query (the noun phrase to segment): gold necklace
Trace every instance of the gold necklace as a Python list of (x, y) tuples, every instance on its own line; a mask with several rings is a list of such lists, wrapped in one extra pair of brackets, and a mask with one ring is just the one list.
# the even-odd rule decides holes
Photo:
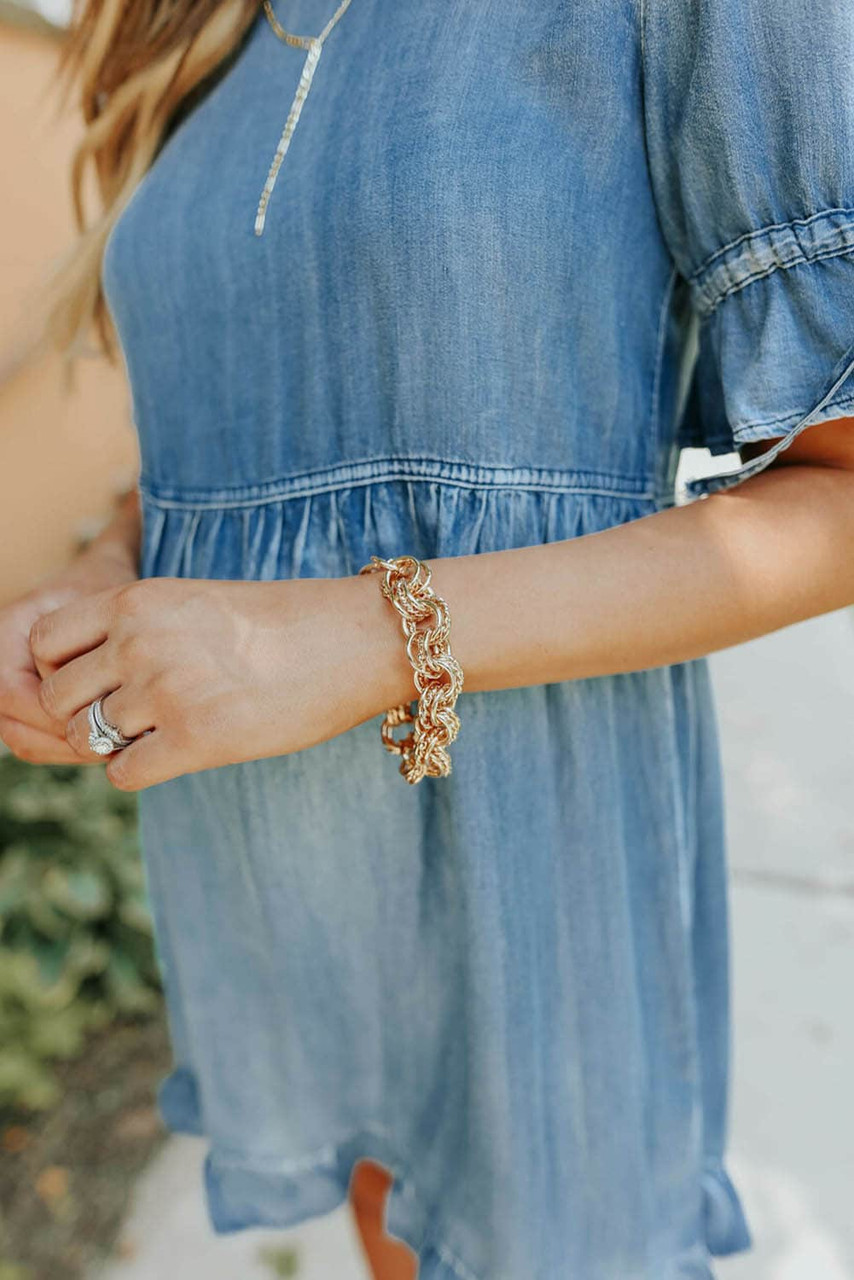
[(261, 0), (269, 24), (278, 38), (287, 44), (307, 50), (307, 54), (296, 92), (259, 201), (255, 222), (255, 233), (257, 237), (263, 233), (267, 207), (282, 163), (301, 112), (303, 104), (308, 94), (325, 39), (349, 5), (352, 0), (343, 0), (318, 37), (307, 37), (295, 35), (285, 30), (278, 21), (272, 7), (271, 0)]

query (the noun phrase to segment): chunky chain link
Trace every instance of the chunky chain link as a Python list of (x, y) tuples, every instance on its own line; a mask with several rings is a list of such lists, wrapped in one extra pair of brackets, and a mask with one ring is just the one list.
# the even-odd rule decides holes
[[(374, 556), (358, 573), (382, 572), (381, 591), (399, 612), (418, 697), (417, 714), (413, 715), (410, 704), (402, 704), (387, 711), (381, 729), (382, 741), (387, 750), (402, 757), (399, 771), (409, 784), (419, 783), (425, 776), (436, 777), (450, 775), (452, 767), (447, 748), (459, 734), (460, 720), (453, 708), (464, 682), (463, 672), (449, 648), (450, 613), (446, 602), (435, 594), (430, 584), (432, 574), (428, 563), (407, 555), (389, 559)], [(403, 724), (413, 724), (412, 733), (400, 740), (394, 740), (393, 730)]]

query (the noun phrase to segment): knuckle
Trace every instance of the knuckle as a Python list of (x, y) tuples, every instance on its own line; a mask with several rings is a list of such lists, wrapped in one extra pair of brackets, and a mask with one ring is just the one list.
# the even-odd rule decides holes
[(28, 638), (31, 651), (36, 657), (41, 656), (50, 634), (51, 625), (48, 621), (47, 617), (42, 617), (33, 622), (29, 630), (29, 634)]
[(114, 602), (115, 609), (122, 617), (135, 617), (148, 608), (152, 592), (149, 580), (135, 580), (118, 588)]
[(57, 694), (55, 684), (52, 679), (48, 678), (41, 683), (38, 690), (38, 702), (43, 712), (51, 719), (57, 719), (59, 712)]
[(112, 611), (119, 620), (134, 618), (138, 612), (138, 596), (134, 590), (135, 584), (128, 584), (117, 589), (112, 604)]
[(149, 657), (151, 648), (150, 640), (144, 633), (134, 632), (121, 638), (119, 645), (122, 660), (136, 666)]
[(85, 743), (81, 731), (81, 727), (76, 717), (71, 719), (66, 727), (65, 736), (68, 744), (79, 756), (88, 756), (90, 753), (88, 749), (88, 734)]

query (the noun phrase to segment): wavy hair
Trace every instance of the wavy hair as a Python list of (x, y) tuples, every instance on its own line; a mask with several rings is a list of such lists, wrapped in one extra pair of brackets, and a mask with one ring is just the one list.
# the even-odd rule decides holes
[[(260, 7), (260, 0), (76, 0), (71, 26), (61, 51), (58, 70), (65, 103), (74, 91), (87, 128), (71, 162), (71, 185), (74, 214), (79, 234), (67, 254), (56, 265), (48, 285), (47, 340), (72, 360), (86, 349), (94, 329), (102, 350), (115, 362), (117, 345), (101, 284), (102, 258), (107, 237), (132, 193), (177, 122), (207, 90), (236, 53)], [(91, 218), (86, 211), (86, 187), (94, 176), (96, 209)]]

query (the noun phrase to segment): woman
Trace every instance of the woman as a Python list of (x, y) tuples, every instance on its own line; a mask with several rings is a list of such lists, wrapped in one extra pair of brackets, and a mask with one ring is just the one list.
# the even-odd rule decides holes
[[(254, 0), (88, 0), (73, 45), (106, 212), (81, 241), (58, 320), (65, 342), (79, 341), (93, 317), (118, 329), (143, 456), (139, 495), (69, 571), (5, 613), (4, 740), (28, 760), (90, 760), (90, 705), (124, 736), (105, 767), (115, 787), (140, 791), (141, 828), (176, 1061), (158, 1096), (168, 1125), (208, 1137), (205, 1183), (214, 1228), (287, 1225), (330, 1210), (352, 1192), (378, 1280), (419, 1274), (422, 1280), (709, 1280), (712, 1256), (747, 1249), (751, 1234), (724, 1159), (728, 1070), (728, 929), (719, 761), (705, 655), (854, 600), (854, 103), (849, 80), (854, 13), (844, 0), (623, 0), (441, 6), (304, 0), (259, 9)], [(446, 769), (408, 786), (380, 739), (378, 716), (416, 696), (398, 611), (367, 566), (372, 556), (425, 558), (450, 613), (449, 649), (465, 678)], [(689, 503), (674, 503), (675, 462), (686, 443), (743, 455), (739, 467), (693, 484)]]

